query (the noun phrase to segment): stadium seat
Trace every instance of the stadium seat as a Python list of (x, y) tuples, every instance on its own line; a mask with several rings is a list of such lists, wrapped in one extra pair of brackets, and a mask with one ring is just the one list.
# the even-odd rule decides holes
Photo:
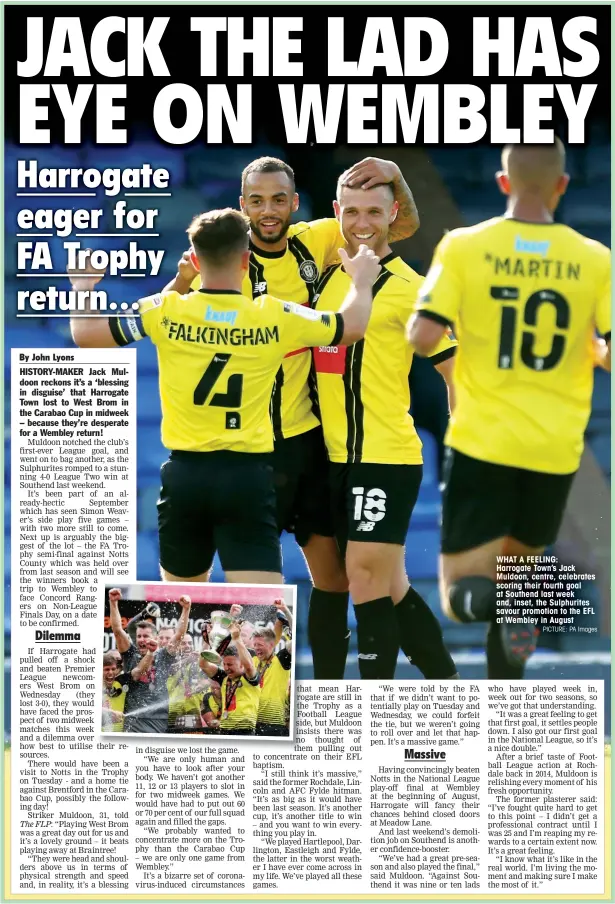
[(411, 580), (420, 579), (436, 578), (440, 539), (440, 533), (437, 529), (411, 531), (408, 537), (405, 554), (406, 565), (408, 574)]
[(139, 377), (142, 375), (158, 373), (158, 364), (156, 348), (152, 342), (146, 339), (136, 343), (137, 355), (137, 365)]
[(137, 396), (137, 417), (140, 424), (153, 423), (159, 425), (161, 418), (161, 409), (157, 376), (141, 374), (138, 381)]
[(151, 482), (141, 487), (138, 480), (137, 516), (137, 529), (140, 531), (157, 531), (157, 510), (156, 506), (159, 496), (159, 484)]
[(145, 426), (140, 423), (137, 436), (137, 459), (138, 473), (143, 485), (146, 478), (158, 481), (162, 463), (167, 460), (169, 452), (162, 445), (160, 437), (160, 426)]
[(144, 581), (160, 581), (159, 562), (159, 550), (157, 532), (139, 532), (137, 535), (137, 580)]

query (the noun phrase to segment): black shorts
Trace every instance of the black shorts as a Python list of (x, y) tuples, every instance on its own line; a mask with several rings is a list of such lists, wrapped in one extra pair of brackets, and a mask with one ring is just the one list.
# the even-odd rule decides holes
[(161, 488), (158, 509), (160, 564), (164, 570), (179, 578), (195, 577), (209, 570), (217, 550), (224, 571), (259, 571), (281, 573), (281, 553), (275, 515), (275, 498), (272, 469), (269, 456), (227, 451), (200, 453), (173, 451), (161, 469)]
[(336, 534), (342, 548), (347, 540), (404, 545), (412, 514), (418, 495), (422, 477), (423, 465), (389, 465), (365, 463), (352, 464), (330, 463), (330, 483), (335, 520)]
[(485, 462), (448, 448), (445, 455), (444, 470), (441, 549), (444, 554), (461, 553), (502, 537), (511, 537), (529, 547), (538, 548), (550, 546), (556, 540), (575, 473), (560, 475), (532, 471)]
[(280, 533), (284, 530), (295, 535), (297, 543), (305, 547), (311, 535), (330, 536), (334, 535), (328, 483), (328, 462), (322, 429), (318, 427), (299, 435), (276, 441), (272, 459), (273, 465), (278, 529)]

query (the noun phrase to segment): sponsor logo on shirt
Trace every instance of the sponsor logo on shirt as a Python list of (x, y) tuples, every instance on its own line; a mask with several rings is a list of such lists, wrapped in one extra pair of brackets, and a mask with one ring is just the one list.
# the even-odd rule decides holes
[(213, 309), (208, 304), (204, 319), (208, 322), (229, 323), (234, 326), (238, 314), (237, 310), (233, 311), (226, 310), (218, 311)]
[(550, 246), (550, 241), (536, 241), (526, 240), (519, 236), (515, 236), (515, 251), (518, 253), (537, 254), (542, 256), (546, 255)]
[(346, 356), (347, 346), (326, 346), (313, 349), (313, 355), (315, 368), (318, 373), (325, 373), (341, 375), (345, 374)]

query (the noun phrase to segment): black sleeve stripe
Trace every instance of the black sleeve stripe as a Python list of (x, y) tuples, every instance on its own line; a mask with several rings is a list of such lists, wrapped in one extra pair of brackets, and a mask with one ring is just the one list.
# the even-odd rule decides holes
[(336, 313), (336, 328), (334, 336), (330, 343), (331, 347), (332, 346), (338, 345), (343, 336), (344, 330), (344, 322), (343, 317), (340, 313)]
[(249, 684), (256, 687), (259, 686), (260, 680), (258, 673), (256, 673), (256, 675), (252, 678), (248, 677), (248, 675), (244, 673), (244, 676)]
[(437, 323), (443, 326), (449, 327), (453, 327), (453, 322), (442, 316), (434, 312), (425, 310), (421, 310), (417, 312), (417, 316), (425, 318)]
[(442, 362), (451, 358), (455, 355), (457, 350), (457, 346), (452, 346), (435, 355), (429, 357), (429, 361), (433, 364), (436, 365)]
[(131, 338), (126, 338), (120, 327), (119, 318), (115, 317), (110, 317), (108, 320), (109, 325), (112, 336), (117, 345), (121, 347), (128, 345), (133, 341)]
[(609, 329), (609, 331), (605, 333), (603, 337), (606, 342), (610, 341), (611, 337), (611, 332)]

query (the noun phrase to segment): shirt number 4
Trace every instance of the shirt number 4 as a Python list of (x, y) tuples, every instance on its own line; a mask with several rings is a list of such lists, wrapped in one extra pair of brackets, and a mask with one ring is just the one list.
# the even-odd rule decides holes
[[(216, 353), (201, 378), (194, 391), (193, 398), (194, 404), (199, 406), (205, 404), (216, 382), (231, 358), (231, 354)], [(243, 384), (243, 374), (232, 374), (228, 379), (226, 393), (218, 393), (213, 396), (209, 404), (216, 407), (237, 408), (241, 407)]]

